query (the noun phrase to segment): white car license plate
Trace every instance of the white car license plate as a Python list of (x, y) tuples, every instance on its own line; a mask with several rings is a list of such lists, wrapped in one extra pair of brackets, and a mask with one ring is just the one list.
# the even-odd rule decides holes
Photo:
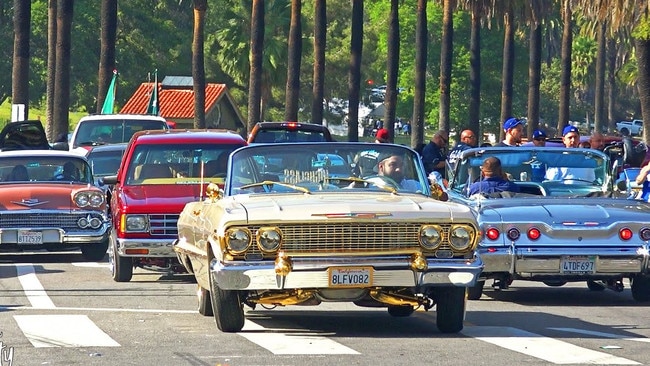
[(329, 287), (367, 287), (372, 285), (372, 280), (373, 272), (372, 267), (334, 267), (328, 269)]
[(17, 240), (18, 244), (33, 245), (43, 244), (43, 236), (42, 232), (38, 231), (19, 230)]
[(595, 256), (564, 256), (561, 258), (560, 267), (561, 273), (570, 274), (590, 274), (595, 272)]

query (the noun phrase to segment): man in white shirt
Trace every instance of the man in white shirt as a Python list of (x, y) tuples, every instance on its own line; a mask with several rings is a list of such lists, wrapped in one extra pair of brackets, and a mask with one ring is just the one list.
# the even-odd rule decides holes
[[(570, 167), (549, 167), (546, 169), (545, 178), (547, 180), (562, 181), (566, 183), (574, 183), (578, 182), (591, 183), (596, 180), (594, 168)], [(574, 148), (578, 147), (580, 140), (579, 131), (575, 126), (567, 125), (563, 130), (563, 142), (566, 148)]]

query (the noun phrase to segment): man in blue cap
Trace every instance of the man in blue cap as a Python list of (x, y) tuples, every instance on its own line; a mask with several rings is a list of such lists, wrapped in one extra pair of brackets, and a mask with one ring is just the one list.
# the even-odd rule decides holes
[[(595, 182), (595, 172), (593, 168), (581, 167), (565, 167), (557, 166), (555, 167), (549, 167), (546, 169), (545, 178), (547, 180), (562, 181), (569, 184), (582, 182), (587, 183)], [(567, 125), (563, 130), (563, 142), (566, 148), (576, 148), (579, 146), (580, 140), (579, 130), (575, 126)]]
[(532, 137), (532, 141), (534, 146), (539, 147), (544, 147), (546, 143), (546, 140), (547, 136), (545, 132), (541, 130), (537, 129), (533, 132)]
[(562, 139), (565, 147), (570, 148), (575, 148), (579, 146), (580, 141), (580, 137), (578, 128), (572, 125), (568, 125), (564, 127), (562, 134)]
[(513, 117), (508, 119), (504, 122), (503, 127), (505, 132), (505, 136), (504, 140), (495, 146), (502, 147), (511, 147), (520, 146), (523, 134), (523, 121), (519, 119)]

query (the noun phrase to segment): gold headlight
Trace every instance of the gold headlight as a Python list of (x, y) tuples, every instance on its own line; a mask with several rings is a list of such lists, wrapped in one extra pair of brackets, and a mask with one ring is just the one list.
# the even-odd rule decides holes
[(225, 236), (227, 248), (232, 254), (241, 254), (245, 252), (250, 246), (252, 241), (252, 237), (250, 231), (245, 228), (231, 228), (226, 231)]
[(470, 248), (474, 240), (475, 232), (473, 228), (467, 225), (456, 225), (451, 228), (450, 234), (450, 244), (453, 250), (460, 251), (465, 251)]
[(282, 233), (280, 229), (276, 227), (262, 227), (257, 231), (256, 238), (258, 246), (263, 252), (272, 252), (277, 251), (280, 247), (282, 240)]
[(431, 250), (435, 249), (440, 246), (442, 237), (442, 228), (437, 225), (423, 225), (420, 229), (419, 237), (420, 245), (427, 250)]

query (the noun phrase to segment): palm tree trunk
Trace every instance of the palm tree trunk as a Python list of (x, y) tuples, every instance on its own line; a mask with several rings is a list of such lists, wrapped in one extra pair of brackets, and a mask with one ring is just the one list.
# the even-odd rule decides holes
[(393, 142), (395, 134), (394, 128), (395, 122), (397, 98), (397, 84), (399, 64), (400, 33), (399, 24), (399, 0), (391, 0), (391, 8), (389, 17), (389, 21), (387, 53), (387, 78), (385, 100), (384, 126), (389, 132), (389, 141)]
[(617, 43), (615, 39), (609, 39), (607, 43), (607, 87), (607, 107), (608, 131), (612, 132), (616, 130), (616, 98), (618, 91), (616, 81), (616, 71), (617, 48)]
[(527, 135), (529, 139), (532, 137), (533, 131), (539, 127), (540, 110), (540, 93), (541, 71), (541, 63), (542, 35), (541, 24), (534, 22), (530, 25), (530, 30), (529, 69), (528, 96), (527, 131)]
[(594, 112), (594, 131), (602, 132), (604, 117), (604, 85), (606, 69), (605, 65), (606, 55), (606, 22), (600, 22), (598, 25), (598, 35), (597, 39), (598, 47), (596, 65), (596, 70)]
[(563, 30), (561, 56), (561, 76), (560, 87), (559, 114), (557, 124), (557, 129), (560, 133), (569, 120), (570, 95), (571, 89), (571, 67), (572, 41), (573, 37), (572, 30), (572, 12), (570, 0), (562, 0), (562, 8)]
[(194, 128), (206, 128), (205, 103), (205, 92), (206, 86), (204, 60), (204, 41), (205, 15), (208, 7), (207, 0), (193, 0), (194, 27), (193, 31), (192, 54), (192, 71), (193, 81), (194, 103)]
[(70, 65), (71, 43), (71, 32), (73, 16), (74, 0), (57, 0), (57, 26), (56, 59), (55, 75), (53, 123), (52, 127), (52, 136), (58, 136), (62, 134), (67, 134), (69, 127), (70, 85)]
[(108, 89), (113, 76), (113, 71), (116, 67), (115, 60), (115, 50), (117, 27), (117, 0), (102, 0), (101, 5), (100, 60), (98, 74), (98, 91), (97, 98), (96, 113), (101, 113)]
[(22, 116), (18, 116), (18, 120), (24, 120), (28, 119), (29, 100), (29, 72), (30, 50), (30, 34), (31, 12), (31, 0), (14, 0), (14, 42), (13, 55), (12, 78), (12, 104), (17, 105), (22, 104), (24, 107), (24, 112)]
[(252, 6), (250, 52), (251, 53), (249, 87), (247, 127), (247, 132), (252, 130), (253, 126), (261, 119), (261, 107), (262, 65), (264, 34), (264, 0), (253, 0)]
[(351, 39), (351, 52), (348, 79), (348, 89), (349, 93), (348, 100), (348, 141), (354, 142), (358, 141), (358, 110), (360, 95), (361, 73), (361, 66), (363, 43), (363, 12), (364, 4), (363, 0), (352, 0)]
[(475, 1), (471, 6), (471, 24), (470, 47), (470, 74), (469, 72), (470, 86), (469, 115), (469, 127), (478, 137), (480, 128), (479, 124), (480, 102), (481, 76), (481, 53), (480, 49), (481, 41), (481, 27), (480, 20), (481, 16), (479, 3)]
[(415, 85), (414, 96), (413, 117), (411, 123), (411, 147), (415, 148), (424, 142), (424, 122), (426, 86), (426, 71), (428, 51), (428, 41), (427, 14), (426, 10), (427, 0), (418, 0), (417, 7), (417, 19), (415, 41), (416, 45), (415, 66)]
[(446, 131), (450, 131), (450, 93), (453, 56), (453, 0), (443, 0), (443, 19), (442, 26), (441, 49), (440, 74), (440, 80), (439, 85), (440, 91), (439, 114), (439, 129)]
[(500, 127), (499, 129), (500, 133), (498, 141), (501, 141), (506, 137), (503, 129), (503, 123), (512, 116), (513, 87), (514, 73), (514, 25), (512, 7), (509, 5), (504, 14), (504, 34), (503, 53), (502, 76), (501, 103)]
[[(650, 39), (637, 39), (634, 40), (636, 52), (638, 67), (637, 85), (641, 107), (641, 111), (644, 121), (650, 121)], [(650, 135), (649, 128), (643, 128), (643, 140), (647, 145), (650, 141)]]
[(314, 5), (315, 10), (314, 13), (314, 63), (313, 67), (312, 106), (312, 114), (311, 123), (323, 124), (323, 102), (324, 98), (325, 62), (326, 36), (327, 15), (326, 14), (326, 0), (315, 0)]
[(56, 55), (57, 19), (57, 0), (48, 0), (48, 24), (47, 69), (46, 94), (46, 133), (50, 141), (55, 140), (57, 136), (53, 134), (54, 126), (54, 95), (55, 77)]
[(300, 69), (302, 49), (301, 0), (291, 0), (291, 19), (288, 46), (288, 55), (287, 76), (285, 98), (285, 112), (284, 119), (287, 121), (297, 121), (298, 117), (300, 82)]

